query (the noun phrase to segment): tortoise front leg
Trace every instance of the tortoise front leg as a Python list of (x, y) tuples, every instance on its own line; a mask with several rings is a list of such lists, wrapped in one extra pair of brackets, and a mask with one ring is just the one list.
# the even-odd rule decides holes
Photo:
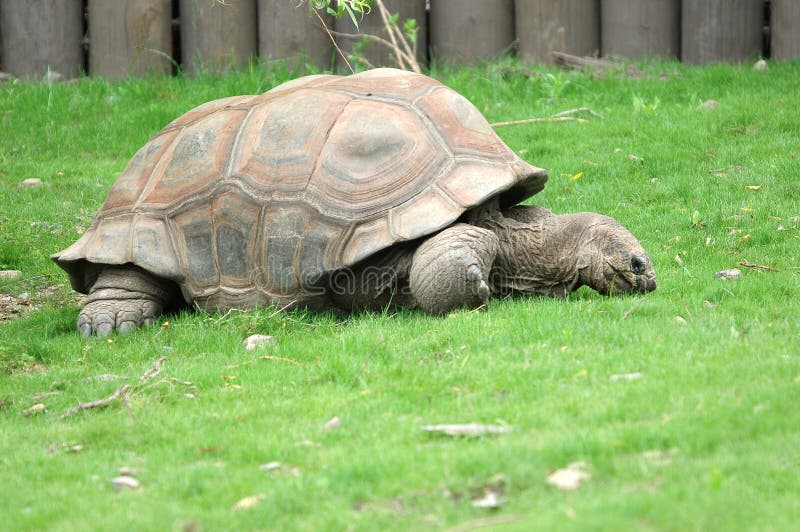
[(107, 266), (99, 275), (91, 289), (88, 298), (77, 319), (77, 327), (83, 336), (89, 338), (93, 333), (100, 337), (106, 337), (116, 330), (121, 333), (128, 333), (143, 324), (150, 325), (154, 320), (175, 297), (174, 286), (168, 281), (154, 276), (144, 270), (131, 265), (122, 266)]
[(490, 289), (487, 282), (498, 248), (498, 238), (492, 231), (467, 224), (455, 224), (423, 242), (415, 252), (410, 272), (410, 290), (419, 307), (431, 314), (440, 315), (462, 307), (475, 308), (488, 304)]

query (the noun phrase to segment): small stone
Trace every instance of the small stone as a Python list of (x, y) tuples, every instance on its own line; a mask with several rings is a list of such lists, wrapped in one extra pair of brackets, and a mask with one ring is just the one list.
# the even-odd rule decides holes
[(731, 269), (723, 270), (715, 273), (716, 278), (727, 281), (728, 280), (738, 280), (742, 278), (742, 271), (737, 268), (733, 268)]
[(43, 181), (39, 178), (25, 178), (20, 184), (21, 186), (26, 187), (37, 187), (42, 185)]
[(250, 496), (241, 499), (231, 508), (235, 511), (250, 509), (258, 505), (262, 500), (266, 498), (266, 494), (258, 494)]
[(681, 316), (675, 316), (673, 319), (675, 323), (676, 323), (680, 325), (685, 325), (687, 324), (687, 320)]
[(275, 471), (281, 468), (282, 466), (281, 462), (277, 461), (273, 461), (266, 463), (259, 466), (259, 470), (267, 472)]
[(768, 62), (763, 59), (759, 59), (761, 60), (756, 61), (753, 68), (757, 71), (768, 71), (769, 67)]
[(586, 469), (586, 465), (580, 462), (568, 465), (565, 469), (559, 469), (548, 475), (547, 482), (561, 490), (574, 490), (578, 489), (583, 481), (591, 478), (591, 474)]
[(23, 416), (28, 417), (28, 416), (40, 414), (46, 411), (46, 406), (42, 403), (37, 403), (26, 409), (22, 413)]
[(715, 100), (708, 100), (706, 101), (701, 103), (698, 107), (699, 110), (710, 109), (715, 109), (719, 106), (719, 102)]
[(112, 479), (112, 486), (117, 490), (127, 489), (134, 490), (139, 488), (140, 484), (138, 480), (131, 476), (126, 475), (122, 475)]
[(252, 335), (245, 339), (243, 343), (245, 349), (249, 350), (253, 350), (262, 348), (268, 346), (272, 346), (277, 345), (277, 340), (273, 336), (267, 335), (255, 334), (257, 335)]
[(8, 281), (17, 279), (22, 276), (22, 272), (19, 270), (0, 270), (0, 281)]
[(643, 375), (639, 372), (632, 372), (634, 373), (617, 374), (611, 375), (610, 380), (611, 382), (622, 381), (631, 381), (641, 379)]
[(334, 417), (324, 424), (323, 428), (329, 431), (337, 429), (341, 426), (341, 421), (339, 417), (338, 416), (334, 416)]
[(500, 492), (490, 489), (486, 489), (484, 493), (481, 497), (477, 498), (472, 501), (472, 506), (478, 508), (484, 508), (495, 509), (506, 503), (507, 501), (506, 497)]

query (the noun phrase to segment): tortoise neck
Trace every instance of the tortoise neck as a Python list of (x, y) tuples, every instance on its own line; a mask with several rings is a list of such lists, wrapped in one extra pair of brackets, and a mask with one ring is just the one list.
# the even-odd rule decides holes
[(499, 250), (492, 271), (492, 290), (501, 294), (524, 293), (554, 296), (563, 296), (581, 286), (578, 264), (581, 251), (579, 223), (570, 215), (557, 216), (548, 210), (537, 206), (520, 206), (496, 212), (482, 224), (496, 233), (500, 242)]

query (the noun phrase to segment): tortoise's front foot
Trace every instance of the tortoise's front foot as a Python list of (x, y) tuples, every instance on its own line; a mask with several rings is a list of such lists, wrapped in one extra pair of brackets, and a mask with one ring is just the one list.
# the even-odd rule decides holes
[(110, 266), (104, 269), (91, 289), (86, 303), (78, 316), (77, 327), (83, 336), (87, 338), (94, 334), (101, 338), (109, 335), (114, 331), (127, 334), (140, 325), (152, 325), (155, 317), (162, 313), (165, 307), (174, 296), (169, 282), (153, 276), (142, 269), (127, 265), (125, 266)]
[(487, 280), (498, 249), (498, 240), (495, 234), (485, 229), (465, 224), (455, 224), (422, 243), (414, 255), (409, 280), (411, 292), (419, 307), (431, 314), (438, 315), (445, 314), (461, 307), (476, 308), (487, 305), (491, 294)]

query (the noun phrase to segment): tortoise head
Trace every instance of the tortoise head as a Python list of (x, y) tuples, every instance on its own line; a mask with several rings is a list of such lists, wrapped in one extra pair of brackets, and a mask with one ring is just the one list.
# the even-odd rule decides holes
[(578, 253), (578, 266), (580, 283), (586, 285), (603, 294), (616, 295), (627, 293), (646, 293), (657, 289), (656, 277), (652, 260), (636, 238), (625, 228), (615, 220), (606, 216), (593, 214), (586, 217), (583, 238)]

